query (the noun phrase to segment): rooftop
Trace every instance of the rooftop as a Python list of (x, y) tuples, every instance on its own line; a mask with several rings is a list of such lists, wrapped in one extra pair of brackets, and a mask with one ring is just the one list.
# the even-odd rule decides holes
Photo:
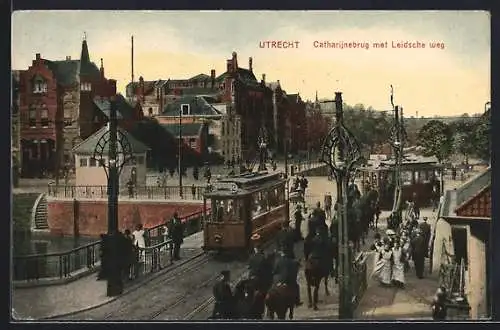
[[(75, 154), (89, 155), (93, 155), (100, 140), (108, 131), (107, 125), (99, 130), (88, 138), (77, 145), (72, 149)], [(131, 134), (119, 127), (118, 128), (118, 139), (119, 141), (125, 137), (128, 141), (130, 143), (130, 147), (133, 153), (144, 153), (151, 149), (145, 145), (141, 142), (134, 138)], [(109, 152), (109, 143), (105, 142), (102, 150), (105, 154)], [(123, 154), (122, 144), (118, 142), (117, 147), (117, 154)], [(107, 141), (108, 139), (104, 140)]]
[[(203, 125), (202, 123), (183, 123), (182, 126), (182, 136), (197, 136), (199, 135)], [(173, 124), (160, 124), (162, 127), (174, 136), (177, 137), (180, 135), (179, 124), (175, 123), (176, 124), (172, 123)]]
[(190, 115), (200, 116), (221, 115), (221, 114), (216, 108), (211, 105), (213, 102), (213, 98), (196, 95), (184, 95), (178, 100), (174, 103), (167, 105), (164, 109), (162, 116), (171, 116), (175, 117), (179, 116), (180, 109), (182, 104), (190, 104)]

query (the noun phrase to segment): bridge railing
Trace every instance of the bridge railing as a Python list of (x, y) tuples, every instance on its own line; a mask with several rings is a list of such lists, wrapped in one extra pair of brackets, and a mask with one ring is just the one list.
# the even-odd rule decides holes
[[(120, 198), (139, 199), (160, 200), (177, 199), (181, 198), (181, 190), (182, 192), (182, 199), (193, 200), (202, 200), (205, 189), (205, 186), (194, 186), (194, 190), (192, 186), (183, 186), (182, 189), (178, 186), (135, 186), (130, 190), (126, 187), (121, 187), (119, 194)], [(48, 184), (48, 185), (48, 190), (47, 195), (51, 197), (60, 198), (86, 198), (90, 199), (101, 198), (107, 198), (107, 185), (90, 186), (62, 185), (56, 185), (53, 183)]]
[(68, 251), (58, 253), (36, 254), (17, 256), (13, 257), (13, 281), (37, 281), (41, 279), (61, 279), (69, 277), (76, 272), (86, 270), (93, 270), (99, 265), (100, 259), (100, 240)]
[[(73, 277), (77, 274), (88, 271), (95, 271), (101, 266), (101, 240), (96, 241), (64, 252), (41, 254), (36, 254), (16, 256), (13, 259), (13, 280), (23, 282), (37, 282), (41, 280), (61, 280)], [(145, 274), (162, 268), (167, 264), (172, 262), (171, 257), (173, 245), (171, 240), (167, 238), (163, 235), (163, 230), (164, 224), (145, 229), (146, 235), (149, 239), (149, 244), (145, 248), (141, 248), (142, 258), (134, 267), (135, 272), (140, 271), (136, 274)], [(185, 225), (185, 237), (200, 231), (202, 229), (204, 216), (203, 211), (199, 211), (180, 218)]]

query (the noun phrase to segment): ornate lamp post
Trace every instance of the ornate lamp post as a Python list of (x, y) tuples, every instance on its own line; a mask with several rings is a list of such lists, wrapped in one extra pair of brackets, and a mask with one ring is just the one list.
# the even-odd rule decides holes
[(402, 198), (402, 185), (401, 168), (404, 155), (403, 154), (404, 143), (406, 135), (403, 123), (402, 107), (394, 106), (393, 97), (393, 88), (391, 84), (391, 102), (394, 112), (394, 123), (391, 129), (390, 143), (393, 149), (395, 162), (395, 186), (393, 207), (391, 216), (394, 223), (399, 224), (402, 220), (402, 212), (401, 208)]
[[(110, 99), (110, 115), (106, 133), (101, 136), (97, 143), (92, 157), (104, 168), (107, 177), (108, 199), (108, 230), (106, 240), (106, 257), (105, 264), (101, 265), (106, 268), (107, 286), (107, 296), (119, 296), (123, 291), (123, 285), (119, 261), (123, 252), (119, 250), (118, 211), (119, 177), (121, 171), (124, 165), (134, 160), (130, 143), (125, 135), (117, 129), (117, 111), (114, 99)], [(106, 156), (108, 160), (106, 163)]]
[(267, 146), (265, 130), (264, 128), (261, 128), (260, 134), (258, 139), (259, 155), (259, 164), (258, 171), (266, 171), (267, 151), (268, 153)]
[(334, 126), (330, 131), (323, 144), (322, 151), (321, 161), (329, 165), (332, 172), (335, 176), (337, 185), (337, 194), (339, 246), (339, 319), (353, 319), (352, 297), (353, 297), (350, 273), (352, 265), (352, 255), (350, 251), (348, 236), (348, 225), (347, 208), (348, 204), (347, 191), (347, 186), (350, 179), (354, 177), (355, 166), (361, 157), (361, 154), (358, 143), (352, 133), (343, 125), (342, 92), (336, 92), (335, 97), (336, 113), (335, 111), (336, 122)]

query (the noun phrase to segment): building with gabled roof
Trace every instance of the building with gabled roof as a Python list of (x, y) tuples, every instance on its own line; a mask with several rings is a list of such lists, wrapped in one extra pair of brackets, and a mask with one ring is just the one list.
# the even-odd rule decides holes
[[(109, 143), (105, 143), (101, 149), (98, 145), (104, 135), (108, 133), (108, 126), (104, 126), (92, 135), (77, 145), (72, 150), (75, 156), (76, 166), (76, 186), (107, 186), (107, 179), (106, 172), (103, 167), (99, 165), (99, 160), (93, 158), (96, 148), (103, 156), (103, 160), (107, 165), (108, 159), (107, 155), (109, 152)], [(118, 132), (119, 141), (123, 136), (128, 141), (134, 160), (124, 164), (119, 177), (119, 184), (121, 188), (125, 188), (130, 180), (140, 187), (146, 185), (147, 159), (147, 153), (150, 149), (125, 130), (119, 127)], [(118, 142), (117, 147), (118, 163), (124, 162), (124, 154), (122, 148), (122, 144)]]
[(19, 109), (21, 121), (21, 151), (23, 160), (22, 175), (29, 177), (60, 173), (63, 167), (70, 167), (74, 165), (73, 156), (71, 151), (74, 146), (95, 132), (94, 104), (93, 100), (95, 96), (109, 97), (116, 94), (116, 81), (105, 77), (103, 61), (101, 58), (100, 69), (95, 63), (91, 62), (86, 38), (82, 43), (80, 59), (76, 60), (68, 56), (63, 60), (50, 60), (42, 58), (41, 54), (37, 54), (32, 64), (28, 69), (21, 72), (19, 83), (20, 102)]
[(447, 190), (441, 199), (438, 215), (438, 220), (435, 227), (432, 248), (432, 270), (441, 273), (441, 282), (448, 286), (448, 291), (456, 297), (462, 298), (462, 303), (466, 308), (470, 308), (469, 315), (471, 319), (487, 318), (491, 316), (491, 252), (490, 243), (492, 214), (491, 209), (491, 166), (489, 168), (454, 190)]

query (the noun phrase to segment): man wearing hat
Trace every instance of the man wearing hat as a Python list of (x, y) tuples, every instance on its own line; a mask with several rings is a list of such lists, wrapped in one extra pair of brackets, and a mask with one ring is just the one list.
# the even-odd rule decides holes
[(302, 209), (301, 205), (299, 204), (298, 204), (295, 211), (294, 215), (295, 221), (294, 232), (295, 230), (295, 237), (296, 241), (304, 240), (303, 239), (301, 231), (301, 225), (303, 220)]
[[(421, 233), (423, 237), (424, 243), (425, 241), (425, 246), (428, 247), (429, 245), (431, 234), (431, 227), (427, 221), (428, 221), (428, 218), (427, 217), (423, 217), (423, 222), (419, 224), (419, 228)], [(428, 257), (428, 249), (429, 248), (425, 249), (425, 257)]]
[(427, 249), (424, 239), (419, 230), (417, 229), (415, 237), (411, 240), (412, 258), (414, 262), (417, 278), (422, 279), (423, 277), (425, 258), (425, 252)]
[(257, 233), (251, 236), (252, 241), (254, 246), (254, 252), (250, 257), (248, 266), (249, 272), (249, 276), (251, 279), (255, 279), (258, 289), (261, 289), (263, 286), (264, 275), (266, 270), (266, 257), (259, 244), (261, 236)]
[(285, 253), (287, 257), (294, 259), (295, 257), (294, 250), (295, 236), (295, 232), (290, 228), (289, 223), (288, 221), (285, 221), (281, 230), (278, 234), (278, 237), (277, 242), (280, 250), (284, 252)]
[(286, 284), (288, 286), (295, 289), (296, 295), (295, 294), (296, 300), (296, 306), (302, 305), (302, 302), (300, 300), (300, 289), (297, 280), (298, 273), (300, 265), (299, 262), (287, 256), (283, 251), (279, 251), (277, 257), (274, 267), (273, 272), (273, 281), (274, 285)]
[(213, 286), (213, 293), (215, 300), (214, 309), (212, 314), (212, 318), (217, 319), (217, 318), (228, 319), (232, 319), (233, 303), (233, 296), (231, 288), (229, 283), (230, 281), (230, 271), (226, 270), (221, 271), (222, 278)]

